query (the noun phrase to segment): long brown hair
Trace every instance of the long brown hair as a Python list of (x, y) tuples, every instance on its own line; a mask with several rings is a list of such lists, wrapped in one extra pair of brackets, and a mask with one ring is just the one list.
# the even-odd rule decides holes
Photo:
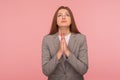
[(69, 13), (71, 17), (71, 23), (70, 28), (70, 32), (75, 33), (80, 33), (79, 30), (78, 30), (76, 25), (75, 22), (72, 12), (70, 9), (70, 8), (64, 6), (60, 6), (56, 11), (54, 15), (51, 27), (49, 34), (51, 35), (56, 33), (57, 32), (58, 32), (57, 17), (57, 14), (60, 9), (64, 9), (68, 10)]

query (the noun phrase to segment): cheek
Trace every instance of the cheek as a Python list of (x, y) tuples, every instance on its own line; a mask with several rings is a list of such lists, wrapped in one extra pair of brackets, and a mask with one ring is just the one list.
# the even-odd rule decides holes
[(71, 24), (71, 19), (68, 19), (68, 23)]
[(57, 19), (57, 24), (59, 25), (61, 20), (59, 19)]
[(62, 18), (60, 16), (58, 19), (57, 17), (57, 22), (61, 22)]

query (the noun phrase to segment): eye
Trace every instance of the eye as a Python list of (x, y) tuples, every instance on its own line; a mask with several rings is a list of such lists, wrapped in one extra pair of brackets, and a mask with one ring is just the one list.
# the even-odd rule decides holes
[(69, 17), (70, 15), (71, 14), (67, 14), (65, 15)]
[(63, 16), (61, 14), (57, 14), (59, 15), (57, 17)]

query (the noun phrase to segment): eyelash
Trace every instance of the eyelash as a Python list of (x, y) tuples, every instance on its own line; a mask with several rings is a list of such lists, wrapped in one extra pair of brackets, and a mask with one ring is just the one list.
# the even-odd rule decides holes
[(59, 17), (63, 15), (58, 15), (58, 17)]
[[(66, 14), (66, 16), (71, 16), (68, 14)], [(62, 16), (63, 15), (58, 15), (58, 17)]]
[(65, 15), (69, 16), (71, 15), (67, 14)]

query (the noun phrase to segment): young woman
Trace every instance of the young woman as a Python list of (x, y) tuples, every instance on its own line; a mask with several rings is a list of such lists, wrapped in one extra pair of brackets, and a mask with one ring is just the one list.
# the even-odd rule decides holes
[(88, 68), (88, 55), (86, 37), (85, 35), (79, 32), (76, 26), (73, 15), (70, 9), (70, 8), (62, 6), (60, 7), (59, 7), (55, 13), (52, 24), (51, 29), (49, 34), (45, 36), (44, 37), (42, 41), (42, 70), (45, 75), (48, 76), (48, 80), (84, 80), (84, 79), (83, 75), (87, 72)]

